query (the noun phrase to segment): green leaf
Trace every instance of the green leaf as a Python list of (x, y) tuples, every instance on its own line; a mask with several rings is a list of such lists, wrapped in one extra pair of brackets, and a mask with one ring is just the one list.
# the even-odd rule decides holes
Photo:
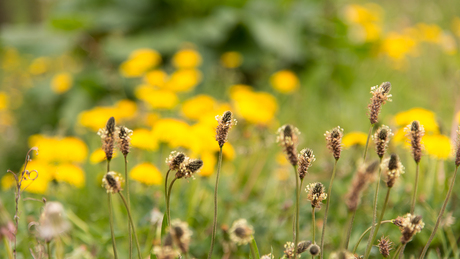
[[(255, 253), (256, 258), (253, 259), (256, 259), (260, 258), (260, 256), (256, 241), (255, 240), (253, 236), (251, 243), (250, 244), (250, 245), (254, 251)], [(252, 255), (250, 255), (250, 258), (252, 258)]]
[(168, 221), (166, 213), (165, 213), (163, 217), (161, 229), (161, 237), (162, 241), (165, 236), (167, 227), (168, 227)]

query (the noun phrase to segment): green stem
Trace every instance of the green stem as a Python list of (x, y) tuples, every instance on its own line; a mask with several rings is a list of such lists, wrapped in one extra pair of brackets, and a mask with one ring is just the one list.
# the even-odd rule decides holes
[(294, 257), (292, 258), (297, 258), (297, 250), (299, 231), (299, 221), (300, 223), (299, 216), (299, 207), (300, 191), (299, 180), (299, 176), (297, 172), (297, 166), (294, 166), (294, 170), (296, 182), (296, 195), (295, 218), (295, 230), (294, 234), (295, 238), (294, 243)]
[(393, 259), (397, 258), (397, 257), (399, 254), (402, 244), (399, 244), (396, 250), (395, 251), (395, 252), (391, 259)]
[(171, 223), (170, 212), (170, 198), (172, 187), (174, 183), (178, 178), (176, 176), (171, 183), (168, 190), (167, 195), (167, 204), (166, 202), (167, 212), (168, 221), (169, 227)]
[[(377, 178), (376, 188), (374, 196), (373, 205), (374, 205), (373, 210), (373, 219), (371, 227), (371, 231), (369, 237), (367, 245), (366, 250), (367, 251), (371, 249), (373, 243), (372, 238), (375, 230), (375, 226), (377, 215), (377, 208), (379, 189), (381, 177), (381, 168), (379, 165), (378, 179)], [(384, 157), (380, 157), (380, 165), (382, 162), (382, 158)]]
[[(125, 173), (126, 188), (127, 202), (128, 207), (130, 210), (130, 199), (129, 184), (129, 180), (127, 168), (127, 155), (124, 155)], [(129, 258), (131, 259), (132, 257), (133, 244), (132, 243), (132, 229), (128, 221), (128, 225), (129, 243)]]
[[(168, 189), (168, 182), (169, 174), (171, 170), (172, 169), (169, 169), (166, 174), (165, 179), (165, 196), (166, 210), (168, 213), (169, 209), (168, 200), (169, 200)], [(168, 220), (168, 224), (170, 227), (170, 223)], [(165, 214), (167, 215), (169, 214)]]
[(210, 250), (208, 254), (208, 259), (210, 259), (211, 258), (214, 246), (216, 232), (217, 224), (217, 216), (218, 206), (217, 202), (218, 188), (219, 177), (221, 169), (222, 161), (222, 147), (221, 145), (219, 152), (219, 156), (217, 172), (216, 179), (214, 194), (214, 213), (213, 224), (211, 242)]
[(437, 220), (434, 228), (427, 243), (426, 244), (419, 258), (419, 259), (423, 259), (435, 235), (440, 223), (442, 217), (446, 208), (448, 202), (450, 198), (454, 184), (459, 166), (457, 166), (454, 173), (453, 177), (452, 177), (450, 186), (446, 197), (443, 204), (440, 212), (437, 218)]
[(384, 204), (382, 208), (382, 210), (374, 232), (371, 239), (370, 240), (370, 246), (368, 242), (368, 244), (366, 250), (366, 252), (364, 258), (366, 259), (368, 258), (373, 244), (378, 233), (378, 231), (382, 222), (383, 217), (385, 212), (386, 207), (388, 202), (391, 189), (392, 188), (388, 188), (385, 199)]
[(7, 252), (7, 254), (9, 259), (13, 259), (13, 254), (11, 248), (9, 244), (8, 239), (7, 237), (3, 237), (4, 245)]
[(370, 126), (366, 142), (363, 158), (363, 162), (364, 161), (366, 160), (368, 148), (371, 134), (372, 134), (372, 131), (374, 124), (370, 124), (372, 125)]
[(398, 257), (401, 258), (403, 257), (405, 248), (407, 243), (403, 245), (402, 245), (398, 253)]
[(254, 250), (254, 248), (251, 243), (249, 245), (251, 253), (253, 259), (258, 259), (256, 256), (256, 254)]
[(315, 241), (315, 235), (316, 225), (315, 220), (316, 222), (315, 217), (315, 208), (316, 207), (312, 206), (312, 244), (313, 244), (317, 243)]
[(346, 234), (345, 243), (344, 241), (344, 246), (343, 246), (345, 250), (348, 250), (349, 241), (351, 234), (352, 229), (354, 220), (356, 214), (356, 210), (353, 211), (349, 211), (348, 216), (349, 217), (348, 230)]
[(50, 241), (47, 241), (49, 242), (45, 242), (47, 243), (47, 247), (48, 259), (51, 259), (51, 254), (50, 245)]
[[(377, 223), (375, 224), (374, 225), (374, 226), (369, 227), (360, 237), (357, 243), (354, 247), (352, 253), (355, 254), (358, 247), (360, 243), (366, 234), (371, 231), (372, 227), (375, 227)], [(386, 221), (382, 221), (381, 224), (388, 223), (393, 223), (393, 221), (391, 220), (384, 220)]]
[(114, 257), (116, 259), (118, 258), (117, 253), (115, 238), (114, 231), (113, 223), (112, 208), (112, 200), (111, 193), (108, 193), (109, 212), (109, 220), (111, 232)]
[(330, 182), (328, 189), (328, 193), (327, 196), (328, 200), (326, 204), (326, 207), (323, 222), (322, 233), (321, 238), (320, 259), (323, 259), (324, 244), (325, 228), (326, 230), (328, 212), (329, 208), (329, 205), (331, 201), (331, 194), (333, 181), (335, 177), (338, 159), (336, 159), (334, 165), (333, 172), (331, 177)]
[(136, 243), (136, 245), (138, 252), (139, 259), (142, 259), (141, 252), (138, 239), (137, 236), (135, 227), (131, 214), (130, 209), (127, 202), (125, 198), (121, 192), (119, 192), (119, 194), (127, 210), (128, 215), (134, 235)]
[(419, 162), (417, 162), (416, 165), (416, 172), (415, 183), (413, 195), (411, 204), (411, 208), (410, 213), (413, 214), (414, 212), (416, 200), (417, 190), (418, 186), (419, 170)]

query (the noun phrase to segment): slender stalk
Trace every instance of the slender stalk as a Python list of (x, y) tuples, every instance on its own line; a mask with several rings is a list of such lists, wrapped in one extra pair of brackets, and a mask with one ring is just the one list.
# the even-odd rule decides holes
[(434, 228), (432, 232), (428, 241), (424, 247), (424, 248), (419, 258), (419, 259), (423, 259), (435, 235), (444, 212), (446, 208), (448, 202), (450, 198), (458, 170), (458, 166), (457, 166), (453, 175), (449, 189), (443, 204), (440, 212), (437, 218), (437, 220)]
[(168, 190), (167, 195), (167, 202), (166, 204), (168, 221), (169, 227), (171, 223), (170, 212), (170, 198), (172, 187), (175, 182), (178, 178), (176, 176), (171, 183)]
[(315, 233), (316, 227), (315, 212), (315, 208), (316, 207), (312, 206), (312, 242), (313, 244), (317, 243), (315, 241)]
[(401, 249), (402, 244), (399, 244), (396, 250), (395, 251), (395, 252), (391, 259), (393, 259), (397, 258)]
[(252, 245), (253, 244), (249, 244), (250, 249), (251, 253), (253, 259), (258, 259), (256, 256), (256, 254)]
[(346, 238), (344, 240), (344, 246), (343, 246), (345, 250), (348, 250), (349, 241), (351, 234), (352, 229), (354, 220), (356, 214), (356, 210), (352, 211), (349, 211), (348, 216), (349, 220), (348, 226), (348, 230), (346, 234)]
[[(369, 236), (368, 243), (366, 249), (366, 251), (371, 249), (373, 242), (372, 238), (375, 230), (375, 226), (377, 215), (377, 206), (379, 189), (381, 177), (381, 167), (379, 166), (378, 179), (377, 178), (376, 188), (374, 196), (373, 205), (374, 205), (373, 210), (373, 219), (371, 227), (371, 231)], [(381, 165), (382, 161), (382, 157), (380, 157), (379, 165), (380, 163)]]
[(221, 169), (222, 161), (222, 147), (220, 147), (219, 154), (218, 166), (217, 171), (215, 187), (214, 194), (214, 213), (213, 224), (211, 242), (210, 250), (208, 254), (208, 259), (210, 259), (211, 258), (214, 246), (216, 232), (217, 224), (217, 216), (218, 206), (217, 202), (218, 188), (219, 177)]
[(47, 241), (49, 242), (45, 242), (47, 243), (47, 247), (48, 259), (51, 259), (51, 254), (50, 245), (50, 241)]
[[(124, 155), (125, 173), (126, 188), (127, 202), (128, 207), (130, 210), (130, 199), (129, 184), (129, 180), (127, 168), (127, 157), (128, 156)], [(132, 230), (130, 225), (128, 221), (128, 225), (129, 243), (129, 258), (131, 259), (132, 257), (133, 244), (132, 243)]]
[[(166, 174), (165, 179), (165, 201), (167, 204), (168, 196), (168, 182), (169, 174), (171, 170), (172, 169), (169, 169)], [(169, 222), (168, 223), (169, 225)]]
[(406, 242), (406, 244), (402, 245), (399, 251), (398, 252), (398, 258), (403, 258), (405, 248), (407, 244)]
[(370, 246), (368, 242), (368, 246), (367, 246), (364, 258), (366, 259), (368, 258), (373, 244), (378, 233), (379, 228), (382, 223), (383, 216), (385, 212), (386, 207), (388, 202), (391, 189), (392, 188), (388, 188), (385, 199), (384, 204), (382, 208), (381, 215), (380, 213), (379, 219), (376, 225), (376, 227), (371, 239), (370, 240)]
[(294, 166), (294, 170), (296, 182), (296, 196), (295, 219), (295, 228), (294, 237), (295, 235), (294, 244), (294, 257), (292, 258), (297, 258), (297, 248), (299, 232), (299, 207), (300, 191), (299, 180), (299, 176), (297, 172), (297, 166)]
[(118, 258), (117, 253), (115, 238), (114, 231), (113, 223), (112, 206), (112, 200), (111, 193), (108, 193), (109, 212), (109, 220), (111, 232), (114, 257), (116, 259)]
[(411, 204), (411, 208), (410, 213), (413, 214), (414, 212), (416, 200), (417, 190), (418, 186), (419, 170), (419, 162), (417, 162), (416, 165), (416, 174), (414, 190)]
[(129, 216), (129, 220), (131, 224), (131, 226), (133, 230), (134, 235), (136, 243), (136, 245), (138, 252), (139, 259), (142, 259), (141, 252), (138, 239), (137, 236), (135, 227), (131, 214), (130, 209), (127, 202), (125, 198), (121, 192), (119, 192), (119, 194), (127, 210), (128, 216)]
[[(363, 233), (360, 237), (357, 243), (354, 247), (352, 253), (355, 254), (358, 247), (360, 243), (366, 234), (371, 231), (371, 230), (373, 226), (370, 227), (365, 231)], [(393, 221), (391, 220), (384, 220), (386, 221), (382, 221), (381, 224), (388, 223), (393, 223)], [(374, 228), (375, 226), (375, 225), (378, 223), (374, 224)]]
[(7, 254), (9, 259), (13, 259), (13, 255), (10, 245), (8, 241), (8, 238), (4, 237), (3, 236), (4, 245), (7, 252)]
[(322, 233), (321, 240), (320, 259), (323, 259), (324, 243), (325, 230), (326, 228), (329, 205), (331, 201), (331, 197), (332, 187), (333, 181), (335, 177), (337, 164), (338, 160), (335, 160), (333, 171), (328, 189), (328, 195), (327, 193), (328, 200), (326, 204), (326, 207), (323, 222)]
[(372, 125), (370, 126), (366, 142), (363, 158), (363, 161), (365, 161), (367, 156), (367, 154), (369, 143), (370, 137), (372, 133), (372, 131), (374, 124), (370, 124)]

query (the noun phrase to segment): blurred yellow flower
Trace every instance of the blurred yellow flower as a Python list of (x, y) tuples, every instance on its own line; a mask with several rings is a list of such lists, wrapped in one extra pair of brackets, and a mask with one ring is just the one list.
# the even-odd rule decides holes
[(135, 96), (139, 99), (144, 101), (148, 104), (151, 109), (171, 109), (175, 107), (179, 101), (177, 95), (173, 92), (169, 90), (161, 89), (154, 89), (153, 87), (145, 85), (141, 85), (135, 88)]
[(286, 157), (282, 152), (278, 152), (276, 155), (275, 161), (276, 159), (277, 164), (282, 165), (288, 165), (289, 163), (289, 162), (286, 158)]
[(191, 90), (201, 82), (202, 78), (202, 74), (199, 70), (191, 68), (192, 69), (187, 69), (183, 68), (185, 69), (180, 69), (175, 71), (171, 76), (169, 80), (169, 81), (166, 82), (165, 88), (172, 91), (177, 92), (186, 92)]
[[(48, 187), (49, 182), (53, 179), (53, 167), (46, 162), (35, 159), (29, 162), (28, 161), (27, 170), (31, 172), (30, 177), (23, 180), (21, 187), (22, 190), (33, 193), (44, 194)], [(3, 190), (16, 186), (16, 184), (13, 175), (9, 173), (2, 177), (1, 185)], [(36, 173), (31, 171), (36, 170)], [(21, 172), (23, 169), (21, 167)], [(32, 181), (31, 179), (36, 179)]]
[(155, 87), (162, 88), (163, 88), (168, 79), (168, 77), (167, 73), (162, 70), (158, 69), (146, 73), (144, 77), (144, 81), (150, 85)]
[(194, 120), (198, 120), (205, 113), (210, 110), (214, 110), (214, 109), (217, 104), (217, 102), (211, 96), (202, 94), (201, 95), (197, 95), (185, 101), (182, 106), (181, 111), (184, 116), (189, 119)]
[(454, 17), (451, 24), (452, 32), (458, 37), (460, 37), (460, 17)]
[(61, 94), (68, 91), (72, 86), (73, 82), (73, 78), (72, 78), (71, 74), (67, 73), (59, 73), (52, 78), (51, 82), (51, 86), (52, 90), (56, 93)]
[(446, 160), (447, 159), (451, 156), (452, 152), (452, 148), (450, 138), (444, 135), (439, 134), (435, 134), (433, 135), (425, 135), (422, 139), (423, 144), (428, 155), (432, 156), (438, 159)]
[(264, 92), (254, 92), (250, 87), (243, 85), (236, 85), (231, 87), (230, 91), (230, 95), (234, 105), (236, 114), (240, 117), (251, 123), (265, 126), (269, 124), (273, 119), (278, 108), (278, 105), (275, 98), (268, 93)]
[(421, 108), (413, 108), (406, 111), (400, 112), (395, 115), (393, 119), (395, 124), (399, 127), (405, 127), (413, 121), (418, 120), (422, 126), (423, 125), (426, 132), (433, 132), (438, 133), (439, 129), (435, 113), (431, 111)]
[(3, 50), (1, 62), (1, 66), (3, 70), (8, 71), (12, 71), (16, 69), (20, 66), (21, 62), (21, 58), (17, 49), (12, 47), (5, 47)]
[(389, 32), (383, 40), (381, 48), (382, 52), (392, 59), (397, 60), (401, 60), (405, 59), (407, 55), (416, 55), (417, 51), (417, 40), (412, 37), (408, 35), (395, 32)]
[(278, 180), (280, 181), (284, 181), (288, 180), (291, 173), (290, 172), (290, 168), (288, 167), (279, 167), (275, 169), (275, 173)]
[(0, 111), (2, 111), (8, 109), (9, 105), (9, 96), (6, 92), (0, 91)]
[(81, 139), (74, 137), (67, 137), (63, 138), (55, 137), (48, 137), (40, 134), (36, 134), (29, 138), (29, 146), (31, 147), (35, 146), (39, 148), (40, 151), (38, 159), (50, 162), (76, 162), (80, 163), (84, 162), (86, 158), (88, 153), (88, 149), (85, 143)]
[(95, 131), (97, 131), (105, 126), (108, 119), (113, 116), (118, 123), (125, 121), (125, 120), (134, 118), (136, 114), (137, 110), (137, 106), (134, 101), (126, 100), (121, 100), (113, 106), (99, 106), (89, 110), (83, 111), (79, 114), (78, 119), (79, 124), (85, 127), (87, 127)]
[[(99, 148), (92, 152), (89, 159), (91, 164), (96, 164), (106, 160), (106, 155), (102, 148)], [(117, 157), (118, 153), (116, 152), (113, 153), (113, 158)]]
[(33, 75), (40, 75), (47, 72), (49, 69), (51, 62), (50, 58), (46, 57), (41, 57), (34, 59), (31, 63), (29, 67), (29, 72)]
[(377, 22), (381, 21), (383, 14), (383, 9), (379, 5), (372, 3), (367, 4), (363, 5), (354, 4), (350, 4), (345, 7), (344, 15), (347, 22), (351, 23), (364, 24), (370, 22)]
[(199, 174), (202, 176), (206, 176), (204, 177), (210, 176), (214, 173), (217, 160), (216, 156), (215, 156), (214, 152), (206, 152), (201, 155), (201, 159), (203, 162), (203, 166), (200, 171)]
[(145, 150), (153, 151), (158, 149), (158, 141), (153, 135), (152, 131), (147, 129), (143, 129), (139, 128), (140, 129), (135, 129), (133, 130), (133, 134), (131, 137), (131, 143), (132, 147), (133, 147)]
[(149, 112), (151, 113), (147, 113), (144, 118), (144, 122), (146, 126), (153, 127), (156, 122), (162, 117), (157, 113)]
[(191, 130), (189, 125), (185, 122), (177, 119), (167, 118), (163, 118), (158, 120), (153, 128), (152, 133), (155, 139), (156, 139), (160, 142), (167, 143), (171, 148), (184, 147), (189, 147), (191, 139), (189, 134)]
[(200, 54), (195, 50), (193, 49), (187, 48), (179, 51), (174, 55), (172, 60), (173, 64), (176, 68), (194, 68), (200, 66), (202, 62), (202, 58)]
[(204, 111), (198, 119), (200, 124), (205, 124), (211, 126), (214, 130), (217, 124), (215, 117), (216, 115), (220, 115), (224, 113), (226, 111), (232, 110), (232, 108), (230, 104), (226, 103), (220, 103), (222, 104), (217, 104), (213, 109), (209, 109), (206, 111)]
[(440, 43), (442, 34), (442, 30), (438, 25), (434, 24), (417, 23), (416, 27), (419, 32), (420, 38), (420, 40), (433, 43)]
[(296, 75), (292, 71), (286, 70), (282, 70), (273, 74), (270, 78), (270, 82), (273, 88), (279, 92), (282, 93), (286, 94), (291, 93), (298, 89), (299, 87), (299, 80)]
[(235, 156), (235, 150), (232, 144), (227, 142), (224, 146), (223, 149), (223, 155), (224, 159), (233, 160), (234, 160)]
[(345, 148), (348, 148), (352, 146), (357, 145), (365, 146), (367, 141), (367, 134), (363, 132), (351, 132), (349, 133), (344, 135), (343, 140), (342, 138), (342, 143)]
[(161, 63), (161, 55), (156, 51), (152, 49), (145, 48), (143, 49), (139, 49), (132, 52), (127, 60), (120, 65), (120, 72), (123, 76), (128, 78), (133, 77), (140, 77), (146, 72), (153, 67), (155, 67)]
[(147, 185), (160, 185), (162, 182), (162, 176), (160, 172), (156, 166), (150, 163), (145, 162), (137, 165), (130, 171), (129, 176), (132, 179)]
[(62, 164), (58, 165), (55, 169), (55, 176), (54, 174), (55, 179), (59, 182), (66, 182), (69, 184), (78, 188), (80, 188), (84, 187), (85, 183), (85, 174), (83, 170), (78, 166), (72, 164), (66, 163), (67, 164)]
[(240, 67), (243, 61), (243, 56), (238, 52), (234, 51), (230, 51), (222, 54), (220, 60), (222, 65), (227, 68), (235, 68)]

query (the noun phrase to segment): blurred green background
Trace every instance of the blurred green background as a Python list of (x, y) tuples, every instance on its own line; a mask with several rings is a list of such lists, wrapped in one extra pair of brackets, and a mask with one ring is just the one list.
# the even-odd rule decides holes
[[(384, 105), (379, 123), (390, 125), (395, 133), (395, 141), (389, 148), (400, 155), (406, 168), (403, 182), (394, 188), (388, 219), (405, 214), (408, 210), (415, 168), (404, 145), (402, 127), (417, 118), (427, 129), (426, 152), (421, 166), (423, 191), (416, 212), (424, 217), (426, 228), (406, 247), (406, 254), (418, 255), (432, 229), (454, 167), (450, 150), (460, 118), (460, 76), (458, 51), (460, 36), (460, 2), (453, 0), (441, 1), (280, 1), (244, 0), (222, 1), (165, 0), (161, 1), (79, 0), (52, 1), (0, 0), (0, 175), (2, 186), (1, 197), (10, 215), (14, 214), (14, 191), (11, 177), (5, 170), (20, 171), (28, 148), (38, 146), (40, 150), (29, 169), (38, 169), (39, 177), (22, 196), (63, 202), (74, 229), (61, 239), (67, 258), (107, 258), (112, 255), (105, 192), (100, 185), (105, 168), (96, 129), (102, 128), (110, 116), (133, 130), (133, 148), (128, 158), (133, 187), (132, 204), (144, 255), (160, 240), (150, 214), (156, 207), (162, 214), (165, 208), (162, 184), (167, 167), (164, 161), (170, 151), (178, 149), (195, 158), (203, 159), (205, 166), (195, 180), (182, 181), (174, 188), (171, 217), (187, 221), (194, 232), (190, 251), (196, 258), (205, 258), (210, 242), (213, 186), (218, 147), (214, 140), (215, 116), (230, 108), (239, 122), (231, 131), (228, 145), (224, 149), (224, 166), (219, 199), (219, 226), (224, 228), (240, 217), (254, 225), (256, 239), (262, 254), (268, 254), (272, 246), (277, 257), (282, 256), (283, 244), (290, 239), (294, 177), (275, 140), (277, 128), (286, 123), (294, 124), (301, 132), (299, 150), (310, 146), (318, 157), (305, 182), (321, 181), (327, 186), (334, 161), (325, 148), (324, 132), (340, 125), (345, 131), (362, 133), (349, 136), (339, 166), (338, 179), (334, 186), (328, 229), (326, 257), (338, 248), (346, 218), (346, 207), (341, 198), (348, 190), (354, 172), (359, 164), (369, 123), (366, 115), (371, 86), (390, 80), (393, 102)], [(19, 225), (20, 258), (30, 258), (28, 249), (39, 245), (33, 234), (27, 231), (27, 223), (38, 220), (42, 203), (24, 200)], [(459, 222), (442, 228), (431, 247), (440, 249), (443, 258), (458, 256)], [(358, 210), (351, 240), (352, 246), (370, 223), (373, 191), (367, 191)], [(215, 259), (225, 255), (244, 258), (249, 252), (248, 248), (229, 245), (224, 241), (225, 232), (219, 231)], [(127, 254), (125, 212), (117, 200), (115, 218), (120, 254)], [(311, 238), (310, 207), (303, 191), (301, 214), (301, 232), (305, 239)], [(385, 226), (381, 229), (397, 244), (400, 234), (395, 226)], [(113, 160), (113, 169), (123, 174), (123, 160), (120, 155)], [(452, 196), (452, 217), (460, 217), (455, 206), (459, 192)], [(323, 210), (316, 213), (321, 220)], [(368, 160), (377, 158), (373, 152)]]

